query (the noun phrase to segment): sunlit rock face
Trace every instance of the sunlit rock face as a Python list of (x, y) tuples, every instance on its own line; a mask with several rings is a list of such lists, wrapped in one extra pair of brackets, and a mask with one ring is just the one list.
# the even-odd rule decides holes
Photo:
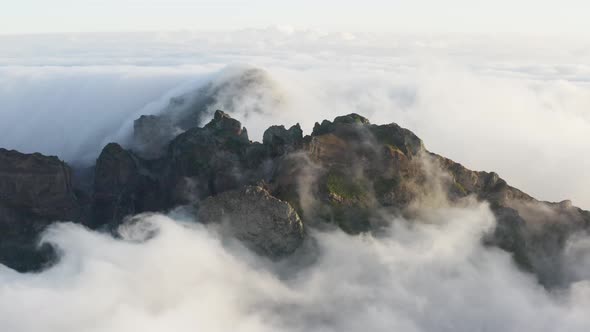
[(300, 149), (303, 141), (303, 131), (298, 123), (287, 130), (284, 126), (271, 126), (264, 132), (263, 139), (263, 144), (269, 147), (270, 151), (271, 157), (276, 157)]
[(296, 211), (289, 204), (274, 197), (263, 188), (255, 186), (247, 186), (240, 189), (225, 192), (216, 196), (207, 198), (200, 206), (197, 220), (208, 223), (214, 222), (221, 223), (224, 231), (243, 241), (257, 252), (272, 258), (279, 258), (291, 254), (302, 245), (304, 237), (304, 226)]
[[(312, 134), (304, 137), (299, 124), (287, 129), (283, 126), (272, 126), (265, 131), (262, 143), (250, 141), (247, 131), (238, 120), (218, 109), (209, 123), (200, 127), (197, 121), (184, 121), (182, 126), (171, 117), (141, 117), (136, 122), (136, 135), (153, 151), (124, 148), (115, 143), (108, 144), (97, 159), (91, 193), (86, 196), (75, 193), (68, 166), (55, 158), (4, 151), (0, 188), (4, 197), (10, 197), (1, 204), (5, 244), (19, 238), (32, 254), (35, 236), (52, 220), (70, 220), (103, 230), (116, 229), (127, 217), (144, 212), (170, 211), (180, 206), (200, 222), (227, 225), (228, 234), (241, 240), (255, 251), (273, 258), (285, 257), (296, 251), (305, 238), (304, 226), (323, 229), (337, 227), (350, 234), (371, 233), (378, 234), (390, 226), (392, 215), (413, 220), (430, 209), (464, 205), (475, 200), (488, 202), (497, 222), (495, 230), (481, 239), (487, 245), (496, 246), (512, 253), (515, 262), (524, 269), (535, 273), (543, 284), (550, 286), (571, 282), (573, 277), (560, 274), (564, 250), (570, 237), (586, 231), (590, 224), (590, 214), (566, 202), (556, 203), (540, 202), (508, 184), (495, 173), (472, 171), (453, 161), (428, 151), (421, 139), (410, 131), (395, 124), (375, 125), (359, 114), (349, 114), (315, 124)], [(3, 259), (4, 263), (24, 269), (36, 269), (50, 257), (45, 253), (28, 260)], [(28, 224), (14, 222), (29, 214), (37, 216)], [(168, 130), (174, 127), (181, 130), (173, 134)]]

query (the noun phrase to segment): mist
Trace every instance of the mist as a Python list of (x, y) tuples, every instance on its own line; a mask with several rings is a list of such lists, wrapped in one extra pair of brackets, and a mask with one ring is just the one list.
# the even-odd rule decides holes
[[(238, 81), (241, 72), (254, 68), (262, 72), (261, 79), (241, 90), (239, 84), (228, 84), (203, 111), (204, 123), (216, 108), (221, 108), (240, 120), (248, 129), (251, 139), (258, 140), (269, 125), (301, 123), (305, 133), (309, 133), (315, 122), (352, 112), (362, 114), (375, 123), (396, 123), (413, 131), (424, 140), (429, 150), (446, 156), (472, 169), (496, 171), (511, 184), (542, 200), (557, 201), (572, 199), (576, 205), (589, 208), (590, 194), (584, 184), (588, 182), (590, 115), (590, 64), (579, 61), (590, 54), (590, 44), (566, 39), (515, 38), (483, 36), (386, 36), (374, 34), (327, 34), (311, 31), (268, 29), (236, 31), (232, 33), (165, 33), (52, 35), (46, 38), (3, 36), (3, 55), (0, 59), (0, 141), (3, 147), (55, 155), (71, 163), (92, 164), (104, 145), (112, 141), (128, 144), (134, 120), (142, 114), (156, 114), (164, 112), (171, 98), (198, 92), (200, 87)], [(39, 48), (51, 51), (55, 57), (39, 57)]]
[[(22, 274), (0, 267), (0, 329), (8, 331), (126, 331), (130, 329), (190, 331), (354, 331), (365, 329), (389, 332), (392, 328), (407, 331), (586, 331), (589, 327), (590, 291), (588, 279), (573, 283), (570, 287), (549, 292), (537, 283), (533, 276), (518, 269), (506, 252), (481, 245), (481, 238), (495, 226), (494, 218), (486, 204), (472, 202), (460, 207), (423, 208), (418, 219), (406, 220), (392, 217), (390, 229), (379, 235), (350, 236), (338, 231), (312, 231), (310, 239), (317, 245), (305, 247), (287, 261), (273, 262), (249, 252), (237, 241), (222, 237), (215, 227), (202, 225), (180, 215), (145, 215), (136, 217), (120, 229), (118, 238), (89, 231), (78, 225), (66, 223), (56, 224), (46, 231), (43, 240), (57, 246), (61, 255), (59, 263), (41, 274)], [(590, 273), (588, 246), (577, 252), (577, 270)], [(22, 319), (34, 312), (36, 319)]]

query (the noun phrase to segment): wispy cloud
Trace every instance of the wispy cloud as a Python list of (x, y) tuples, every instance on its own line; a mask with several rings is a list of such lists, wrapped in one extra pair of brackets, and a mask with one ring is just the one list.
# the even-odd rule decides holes
[[(78, 159), (92, 160), (107, 141), (123, 139), (125, 129), (138, 114), (156, 112), (166, 104), (168, 98), (221, 78), (229, 70), (219, 71), (227, 65), (239, 63), (262, 69), (269, 80), (255, 98), (246, 91), (230, 91), (214, 106), (229, 108), (248, 128), (253, 139), (260, 139), (265, 126), (280, 123), (291, 125), (299, 121), (308, 133), (314, 122), (352, 111), (364, 114), (377, 123), (396, 122), (416, 132), (432, 151), (448, 156), (472, 168), (497, 171), (511, 183), (542, 199), (557, 201), (571, 197), (576, 204), (588, 207), (590, 195), (584, 184), (588, 183), (590, 115), (590, 63), (581, 60), (590, 58), (590, 43), (576, 39), (472, 37), (442, 36), (437, 37), (326, 33), (270, 28), (210, 33), (184, 32), (172, 33), (84, 34), (2, 37), (0, 64), (0, 111), (2, 115), (0, 138), (4, 147), (55, 154), (70, 161)], [(260, 104), (261, 113), (248, 112), (249, 104), (275, 99), (282, 98), (281, 104)]]

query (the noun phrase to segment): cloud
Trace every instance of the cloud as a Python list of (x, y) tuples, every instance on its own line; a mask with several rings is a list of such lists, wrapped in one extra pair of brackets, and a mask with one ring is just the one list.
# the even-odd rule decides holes
[[(352, 236), (336, 231), (310, 233), (319, 246), (301, 254), (315, 258), (308, 264), (273, 263), (252, 254), (230, 239), (222, 238), (216, 230), (178, 216), (144, 215), (122, 229), (120, 239), (89, 231), (78, 225), (64, 223), (51, 226), (43, 239), (59, 247), (63, 256), (59, 264), (41, 274), (18, 274), (0, 266), (0, 329), (8, 331), (127, 331), (132, 328), (147, 331), (229, 331), (389, 331), (393, 329), (408, 331), (462, 331), (485, 330), (520, 331), (527, 329), (538, 331), (586, 331), (590, 326), (586, 313), (590, 306), (590, 284), (583, 278), (567, 289), (550, 293), (536, 283), (533, 277), (518, 270), (508, 255), (501, 250), (481, 246), (481, 237), (494, 226), (493, 216), (485, 204), (472, 204), (464, 207), (447, 207), (423, 210), (420, 217), (414, 220), (393, 219), (390, 231), (378, 236)], [(588, 245), (578, 245), (571, 249), (579, 259), (576, 270), (586, 276), (590, 270)], [(34, 313), (35, 319), (23, 319)]]
[(94, 67), (5, 67), (0, 69), (0, 114), (2, 118), (0, 125), (2, 147), (17, 149), (24, 152), (40, 152), (52, 155), (57, 155), (68, 161), (93, 161), (102, 148), (102, 143), (105, 138), (114, 135), (125, 122), (138, 111), (149, 112), (158, 103), (158, 99), (168, 91), (194, 80), (189, 71), (146, 69), (115, 67), (106, 68)]
[(463, 163), (471, 169), (495, 170), (510, 183), (543, 200), (559, 201), (570, 198), (577, 205), (589, 208), (590, 196), (584, 184), (588, 182), (590, 115), (590, 63), (580, 60), (590, 58), (590, 44), (575, 38), (567, 39), (473, 36), (399, 36), (372, 34), (329, 34), (320, 32), (269, 28), (260, 30), (250, 29), (231, 32), (200, 32), (54, 35), (42, 36), (2, 36), (0, 64), (0, 141), (3, 147), (58, 155), (68, 161), (82, 160), (88, 165), (109, 140), (125, 141), (137, 115), (160, 112), (172, 97), (188, 93), (207, 83), (217, 84), (240, 66), (222, 70), (226, 65), (244, 63), (264, 71), (264, 79), (245, 90), (229, 86), (209, 108), (225, 108), (241, 120), (253, 139), (259, 140), (265, 128), (272, 124), (293, 125), (299, 121), (307, 134), (315, 121), (350, 112), (365, 114), (375, 123), (395, 122), (416, 132), (431, 150)]

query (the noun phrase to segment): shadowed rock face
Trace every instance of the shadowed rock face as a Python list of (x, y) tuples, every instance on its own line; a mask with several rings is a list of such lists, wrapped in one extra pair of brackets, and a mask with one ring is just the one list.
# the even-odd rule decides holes
[(47, 157), (37, 153), (33, 154), (22, 154), (15, 151), (0, 149), (0, 203), (6, 206), (21, 210), (26, 210), (34, 214), (51, 218), (73, 218), (77, 212), (77, 204), (71, 181), (71, 171), (67, 164), (61, 161), (56, 157)]
[(94, 192), (92, 210), (92, 215), (90, 219), (90, 227), (116, 226), (126, 216), (141, 212), (156, 211), (163, 211), (167, 206), (167, 198), (160, 177), (151, 172), (162, 170), (160, 163), (144, 161), (115, 143), (110, 143), (103, 150), (98, 158), (95, 170)]
[(217, 196), (207, 198), (200, 206), (198, 216), (198, 221), (206, 223), (214, 222), (221, 223), (224, 231), (243, 241), (257, 252), (273, 258), (279, 258), (291, 254), (302, 244), (304, 237), (304, 225), (295, 210), (287, 203), (272, 196), (263, 188), (254, 186), (249, 186), (239, 189), (225, 192)]
[[(55, 158), (0, 150), (0, 225), (7, 230), (1, 236), (3, 249), (15, 243), (24, 243), (30, 252), (36, 236), (51, 220), (73, 220), (93, 227), (110, 229), (120, 224), (126, 216), (148, 211), (166, 211), (180, 205), (194, 206), (201, 222), (221, 222), (227, 230), (258, 252), (274, 257), (281, 257), (295, 251), (304, 239), (303, 223), (308, 227), (338, 227), (351, 234), (376, 231), (389, 225), (391, 215), (411, 216), (425, 208), (435, 208), (473, 198), (488, 202), (498, 221), (495, 232), (483, 239), (485, 244), (496, 246), (512, 253), (516, 262), (523, 268), (536, 273), (542, 283), (548, 286), (568, 282), (558, 274), (564, 246), (571, 235), (586, 232), (590, 225), (590, 213), (574, 207), (568, 202), (554, 203), (540, 202), (508, 184), (495, 173), (472, 171), (451, 160), (427, 151), (422, 141), (410, 131), (395, 124), (375, 125), (356, 113), (316, 124), (311, 135), (304, 137), (298, 124), (288, 129), (282, 126), (272, 126), (264, 134), (263, 143), (251, 142), (240, 122), (218, 110), (211, 121), (203, 127), (194, 126), (171, 138), (157, 139), (161, 118), (143, 117), (136, 122), (136, 136), (154, 140), (150, 146), (158, 146), (158, 158), (144, 158), (136, 151), (127, 150), (114, 143), (107, 145), (97, 160), (90, 213), (72, 188), (69, 167)], [(1, 261), (13, 266), (36, 268), (43, 259), (32, 260), (7, 258), (13, 250), (0, 250)]]
[(264, 171), (264, 167), (259, 167), (261, 163), (267, 156), (267, 150), (259, 144), (253, 144), (249, 141), (246, 129), (242, 127), (240, 122), (230, 117), (222, 111), (217, 111), (212, 121), (203, 128), (193, 128), (181, 134), (170, 143), (166, 157), (167, 169), (165, 182), (169, 184), (171, 201), (171, 205), (189, 204), (196, 199), (200, 199), (226, 191), (238, 188), (243, 185), (254, 183), (263, 176), (259, 173)]
[(284, 154), (288, 152), (292, 152), (300, 149), (303, 141), (303, 133), (299, 124), (297, 124), (287, 130), (284, 126), (271, 126), (263, 133), (263, 144), (269, 148), (271, 157), (276, 157)]
[(71, 169), (56, 157), (48, 157), (37, 153), (33, 154), (23, 154), (16, 151), (10, 151), (0, 148), (0, 261), (18, 270), (27, 270), (32, 266), (38, 267), (50, 254), (48, 250), (43, 250), (39, 253), (35, 251), (35, 241), (38, 234), (49, 224), (57, 220), (61, 221), (78, 220), (81, 216), (84, 203), (78, 200), (71, 183)]

